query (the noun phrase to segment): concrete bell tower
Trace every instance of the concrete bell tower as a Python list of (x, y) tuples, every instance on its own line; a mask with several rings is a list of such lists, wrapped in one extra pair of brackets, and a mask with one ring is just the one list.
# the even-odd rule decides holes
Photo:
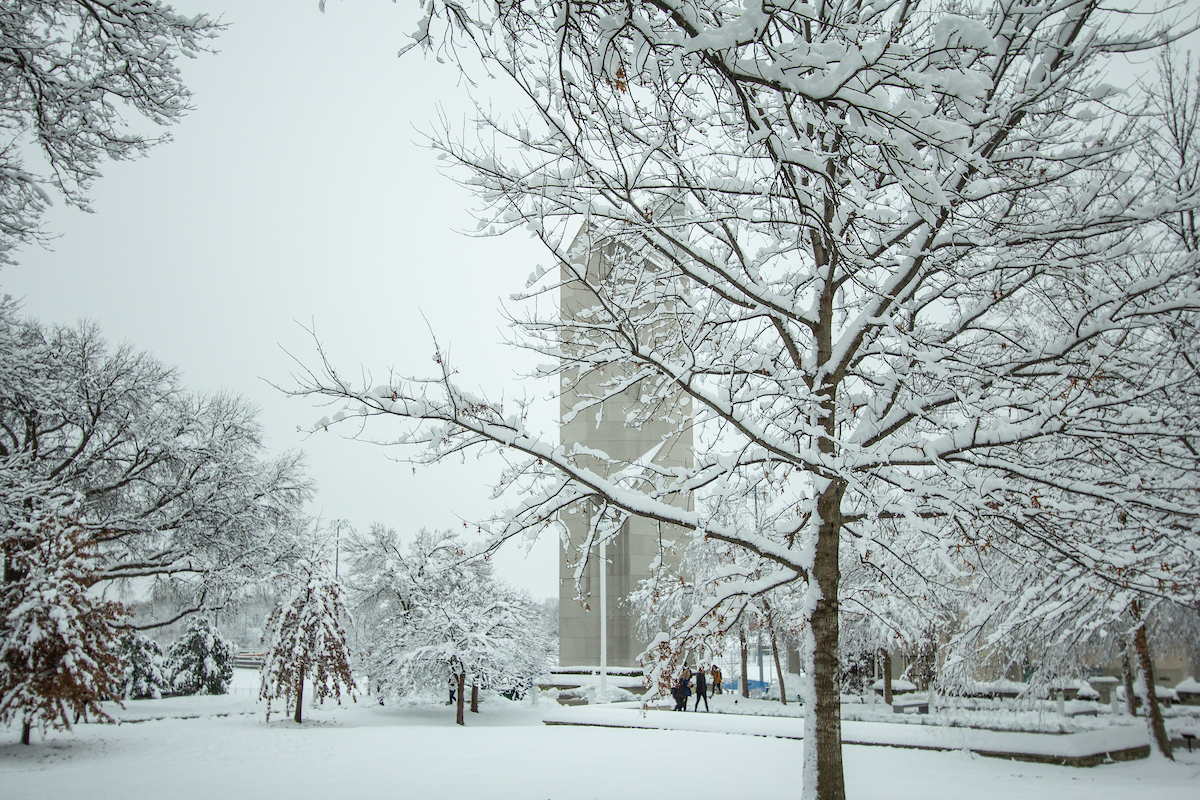
[[(642, 400), (645, 387), (638, 381), (597, 402), (615, 376), (613, 372), (572, 367), (563, 374), (560, 386), (560, 442), (568, 452), (575, 443), (608, 454), (612, 463), (588, 456), (586, 465), (606, 475), (650, 464), (666, 467), (689, 467), (693, 464), (691, 410), (687, 397), (678, 397), (647, 408)], [(659, 556), (663, 540), (683, 543), (684, 530), (638, 517), (629, 517), (606, 549), (607, 664), (611, 667), (633, 667), (648, 642), (638, 633), (636, 616), (625, 601), (640, 581), (651, 577), (650, 563)], [(594, 509), (576, 507), (561, 517), (569, 532), (570, 546), (560, 555), (559, 630), (559, 663), (561, 667), (596, 666), (600, 663), (600, 558), (594, 549), (590, 554), (576, 594), (575, 573)], [(598, 312), (601, 293), (610, 294), (613, 262), (619, 259), (623, 265), (622, 280), (628, 280), (631, 262), (635, 273), (640, 269), (629, 250), (585, 228), (576, 239), (576, 245), (590, 236), (584, 281), (568, 267), (561, 269), (560, 318), (565, 325), (563, 351), (568, 354), (601, 344), (573, 325)], [(690, 508), (691, 497), (683, 494), (672, 502)], [(647, 258), (641, 261), (645, 270), (654, 271), (653, 261)], [(573, 413), (581, 402), (594, 403), (581, 412)], [(672, 556), (670, 549), (663, 554), (669, 562)]]

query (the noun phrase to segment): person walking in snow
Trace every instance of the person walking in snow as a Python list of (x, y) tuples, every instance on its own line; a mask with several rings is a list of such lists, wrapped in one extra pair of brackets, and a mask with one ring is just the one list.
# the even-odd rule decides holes
[(706, 708), (706, 712), (710, 711), (707, 696), (706, 672), (700, 668), (695, 674), (696, 680), (696, 699), (694, 712), (698, 712), (700, 701), (703, 698)]
[(686, 665), (679, 678), (675, 689), (676, 697), (676, 706), (674, 710), (679, 711), (686, 711), (687, 700), (691, 693), (690, 679), (692, 674), (690, 669)]
[(683, 706), (686, 701), (684, 691), (685, 693), (683, 678), (678, 678), (670, 691), (675, 701), (674, 711), (681, 711)]
[(718, 665), (713, 664), (712, 669), (712, 685), (713, 689), (712, 693), (715, 695), (722, 694), (722, 674)]

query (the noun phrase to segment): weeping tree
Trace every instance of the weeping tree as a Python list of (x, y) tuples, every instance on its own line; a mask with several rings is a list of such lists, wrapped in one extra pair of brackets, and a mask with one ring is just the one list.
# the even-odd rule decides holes
[(263, 635), (267, 655), (262, 671), (260, 698), (267, 700), (267, 718), (269, 722), (272, 699), (283, 698), (285, 705), (294, 702), (294, 721), (301, 724), (305, 680), (311, 681), (314, 697), (319, 702), (330, 696), (340, 703), (343, 692), (348, 693), (353, 701), (356, 686), (352, 673), (348, 629), (351, 622), (344, 591), (319, 548), (314, 547), (307, 558), (298, 559), (289, 571), (275, 578), (280, 585), (280, 599), (267, 621)]
[[(565, 417), (593, 414), (614, 398), (625, 406), (627, 424), (685, 419), (697, 434), (691, 465), (627, 464), (526, 427), (527, 409), (462, 390), (445, 352), (437, 348), (433, 374), (394, 374), (376, 386), (351, 383), (326, 361), (299, 375), (299, 391), (344, 402), (341, 419), (385, 417), (401, 426), (387, 440), (416, 446), (416, 461), (434, 461), (474, 447), (503, 450), (509, 465), (499, 485), (516, 488), (515, 506), (490, 524), (491, 546), (560, 523), (561, 516), (584, 508), (594, 519), (579, 558), (636, 514), (747, 551), (768, 568), (731, 578), (703, 597), (644, 656), (654, 681), (766, 591), (793, 583), (803, 593), (805, 672), (804, 796), (844, 798), (839, 707), (839, 628), (843, 550), (876, 554), (881, 572), (911, 569), (906, 553), (936, 549), (967, 573), (979, 565), (972, 554), (1007, 549), (1032, 566), (1052, 545), (1108, 576), (1123, 562), (1121, 539), (1104, 549), (1065, 527), (1049, 542), (1030, 521), (1052, 524), (1042, 499), (1052, 494), (1090, 506), (1194, 517), (1196, 501), (1167, 503), (1127, 477), (1155, 452), (1126, 447), (1120, 460), (1088, 455), (1121, 441), (1164, 443), (1176, 420), (1127, 412), (1186, 383), (1188, 375), (1153, 368), (1166, 345), (1149, 334), (1197, 308), (1196, 260), (1161, 233), (1160, 222), (1195, 208), (1196, 196), (1150, 179), (1132, 152), (1142, 133), (1135, 98), (1123, 95), (1101, 77), (1109, 56), (1157, 48), (1176, 34), (1169, 21), (1154, 15), (1131, 17), (1086, 0), (1010, 4), (984, 1), (747, 5), (719, 0), (656, 0), (576, 4), (426, 2), (414, 43), (508, 81), (526, 98), (521, 109), (480, 113), (479, 138), (436, 134), (434, 145), (485, 203), (482, 221), (494, 231), (527, 230), (544, 244), (549, 260), (526, 284), (527, 311), (513, 318), (522, 345), (548, 357), (540, 373), (574, 395)], [(677, 498), (692, 493), (734, 502), (766, 482), (774, 487), (766, 527), (725, 520)], [(1152, 590), (1161, 576), (1137, 560), (1120, 579)], [(565, 289), (586, 302), (560, 317), (555, 300)], [(1057, 453), (1087, 464), (1066, 474), (1048, 457)]]
[(348, 581), (358, 614), (365, 651), (364, 665), (378, 691), (393, 696), (440, 694), (449, 683), (455, 687), (457, 724), (465, 725), (466, 689), (471, 688), (471, 711), (477, 711), (480, 688), (513, 694), (525, 692), (550, 666), (549, 641), (539, 620), (541, 608), (526, 594), (495, 579), (492, 566), (454, 532), (421, 530), (405, 543), (394, 531), (377, 524), (366, 534), (353, 536), (346, 549), (350, 565)]

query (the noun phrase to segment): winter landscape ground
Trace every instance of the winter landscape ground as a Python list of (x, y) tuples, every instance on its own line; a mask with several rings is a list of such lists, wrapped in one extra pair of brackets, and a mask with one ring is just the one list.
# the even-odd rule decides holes
[[(456, 726), (450, 709), (438, 705), (379, 706), (367, 703), (311, 709), (303, 726), (282, 715), (267, 723), (250, 687), (254, 673), (239, 671), (232, 695), (128, 702), (121, 726), (80, 724), (71, 733), (54, 733), (26, 748), (16, 744), (16, 730), (8, 730), (0, 752), (0, 784), (6, 797), (67, 798), (180, 798), (372, 798), (727, 798), (743, 796), (786, 797), (799, 796), (803, 742), (790, 739), (708, 732), (545, 726), (542, 718), (562, 710), (551, 702), (533, 706), (490, 697), (464, 729)], [(964, 751), (943, 752), (851, 745), (844, 748), (848, 797), (906, 800), (1021, 798), (1194, 800), (1200, 787), (1200, 752), (1177, 751), (1175, 764), (1158, 757), (1085, 769), (984, 758)]]

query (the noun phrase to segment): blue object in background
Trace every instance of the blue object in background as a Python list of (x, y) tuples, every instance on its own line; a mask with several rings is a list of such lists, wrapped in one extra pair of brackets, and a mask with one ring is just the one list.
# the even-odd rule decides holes
[[(747, 680), (749, 690), (752, 692), (757, 691), (766, 692), (769, 685), (767, 682), (755, 680)], [(734, 680), (723, 684), (724, 688), (731, 692), (737, 692), (739, 685), (738, 680)]]

